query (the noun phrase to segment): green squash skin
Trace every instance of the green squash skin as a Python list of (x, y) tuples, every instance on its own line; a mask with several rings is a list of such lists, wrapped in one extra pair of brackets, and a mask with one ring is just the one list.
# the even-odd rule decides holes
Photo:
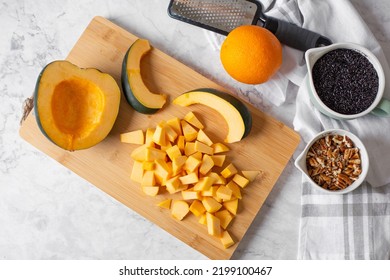
[(245, 130), (245, 131), (241, 139), (242, 139), (249, 135), (250, 132), (252, 127), (252, 118), (250, 110), (248, 109), (244, 103), (235, 97), (229, 94), (215, 89), (209, 88), (200, 88), (195, 90), (189, 91), (192, 92), (199, 91), (203, 92), (207, 92), (215, 95), (225, 100), (234, 106), (239, 112), (244, 122)]
[(38, 108), (38, 99), (39, 95), (38, 94), (40, 82), (43, 75), (43, 74), (48, 66), (53, 63), (60, 62), (58, 61), (53, 61), (45, 66), (40, 73), (37, 79), (37, 81), (35, 87), (33, 98), (35, 116), (38, 127), (44, 136), (52, 142), (58, 146), (48, 135), (44, 129), (41, 123)]
[(144, 114), (152, 114), (156, 113), (159, 109), (160, 108), (150, 108), (146, 107), (138, 101), (135, 97), (131, 88), (131, 86), (128, 79), (127, 64), (128, 55), (130, 51), (132, 46), (130, 46), (123, 60), (122, 66), (121, 77), (121, 82), (124, 95), (128, 103), (137, 111)]

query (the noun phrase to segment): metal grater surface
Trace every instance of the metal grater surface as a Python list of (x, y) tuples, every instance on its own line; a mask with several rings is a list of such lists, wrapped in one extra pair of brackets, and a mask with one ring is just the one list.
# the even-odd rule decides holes
[(258, 5), (249, 1), (239, 0), (233, 0), (229, 1), (223, 0), (173, 0), (170, 6), (170, 15), (184, 21), (197, 25), (198, 25), (225, 35), (235, 28), (242, 25), (250, 25), (257, 21), (256, 15), (258, 10)]

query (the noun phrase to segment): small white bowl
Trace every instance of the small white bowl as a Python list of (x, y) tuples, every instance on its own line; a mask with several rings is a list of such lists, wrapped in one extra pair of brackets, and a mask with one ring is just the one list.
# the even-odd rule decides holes
[[(381, 63), (372, 52), (359, 44), (349, 43), (336, 43), (331, 45), (322, 47), (309, 49), (305, 54), (305, 58), (308, 71), (308, 77), (309, 95), (313, 104), (319, 111), (328, 116), (337, 119), (345, 120), (346, 119), (353, 119), (364, 116), (369, 113), (373, 113), (375, 115), (383, 117), (390, 117), (390, 100), (383, 98), (385, 86), (385, 75)], [(337, 49), (348, 49), (356, 51), (366, 57), (371, 63), (375, 69), (378, 75), (378, 91), (375, 99), (369, 108), (359, 113), (349, 115), (336, 112), (323, 103), (316, 90), (314, 85), (312, 73), (313, 67), (317, 61), (327, 53)]]
[[(339, 129), (332, 129), (321, 132), (314, 137), (312, 139), (306, 146), (302, 153), (298, 157), (295, 161), (295, 165), (309, 180), (315, 188), (325, 193), (332, 194), (344, 194), (352, 191), (359, 187), (365, 179), (369, 168), (369, 159), (367, 151), (364, 145), (360, 139), (356, 136), (350, 132), (345, 130)], [(348, 136), (359, 150), (360, 154), (361, 162), (362, 173), (359, 175), (358, 179), (349, 186), (344, 189), (340, 190), (327, 190), (315, 183), (309, 175), (307, 170), (306, 159), (307, 154), (311, 146), (319, 139), (324, 137), (329, 134), (333, 135), (337, 135)]]

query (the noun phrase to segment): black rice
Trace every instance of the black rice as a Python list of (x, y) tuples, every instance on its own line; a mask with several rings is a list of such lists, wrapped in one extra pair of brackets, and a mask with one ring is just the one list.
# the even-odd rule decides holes
[(339, 113), (348, 115), (357, 114), (367, 109), (374, 101), (378, 91), (378, 75), (374, 67), (365, 55), (357, 51), (349, 49), (336, 49), (327, 53), (318, 60), (314, 65), (312, 71), (314, 86), (322, 102), (331, 109)]

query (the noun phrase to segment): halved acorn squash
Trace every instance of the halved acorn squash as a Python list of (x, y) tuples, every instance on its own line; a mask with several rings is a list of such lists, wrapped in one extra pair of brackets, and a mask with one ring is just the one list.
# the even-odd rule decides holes
[(243, 102), (228, 93), (209, 88), (201, 88), (180, 95), (173, 100), (173, 104), (184, 106), (188, 106), (194, 104), (201, 104), (209, 107), (219, 112), (225, 120), (228, 126), (228, 133), (224, 141), (230, 143), (238, 142), (249, 134), (252, 126), (252, 117), (250, 112)]
[(112, 128), (118, 115), (120, 100), (120, 89), (113, 77), (96, 69), (89, 68), (83, 69), (67, 61), (61, 60), (57, 60), (47, 65), (40, 74), (37, 81), (34, 96), (34, 108), (37, 122), (40, 129), (45, 136), (58, 146), (69, 151), (84, 149), (94, 146), (101, 141), (108, 135)]
[(140, 66), (141, 60), (144, 55), (151, 50), (151, 47), (148, 40), (142, 39), (137, 39), (130, 47), (126, 53), (122, 65), (121, 81), (124, 94), (129, 104), (137, 111), (146, 114), (153, 114), (163, 107), (166, 102), (166, 96), (162, 94), (153, 93), (148, 89), (144, 83), (141, 75)]

